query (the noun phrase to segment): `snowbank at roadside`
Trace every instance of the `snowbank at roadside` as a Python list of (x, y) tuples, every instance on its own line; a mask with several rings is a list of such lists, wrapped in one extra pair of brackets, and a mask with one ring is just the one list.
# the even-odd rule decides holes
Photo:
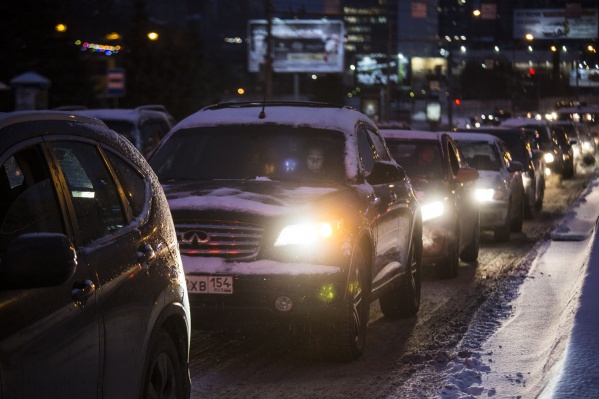
[[(519, 276), (517, 270), (513, 278), (511, 303), (498, 305), (496, 309), (486, 310), (491, 316), (481, 316), (495, 319), (476, 324), (484, 326), (466, 334), (457, 357), (448, 363), (444, 371), (445, 381), (437, 396), (441, 399), (458, 399), (484, 397), (505, 398), (564, 398), (599, 397), (599, 289), (599, 238), (595, 229), (599, 208), (599, 178), (595, 177), (552, 233), (552, 239), (536, 248), (536, 256), (526, 274)], [(469, 335), (480, 337), (486, 333), (489, 338), (473, 347), (469, 347)], [(497, 315), (501, 320), (497, 329)], [(486, 325), (489, 331), (481, 331)]]

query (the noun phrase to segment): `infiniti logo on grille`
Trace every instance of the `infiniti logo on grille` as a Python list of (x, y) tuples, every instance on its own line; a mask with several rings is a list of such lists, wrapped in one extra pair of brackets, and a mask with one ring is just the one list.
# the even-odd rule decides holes
[(204, 231), (200, 230), (192, 230), (184, 233), (181, 239), (183, 244), (192, 245), (196, 245), (206, 243), (211, 240), (210, 234)]

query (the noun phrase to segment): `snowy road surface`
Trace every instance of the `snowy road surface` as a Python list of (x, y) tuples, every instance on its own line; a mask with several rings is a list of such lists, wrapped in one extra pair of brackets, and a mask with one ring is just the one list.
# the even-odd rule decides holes
[(442, 399), (484, 397), (507, 398), (599, 398), (599, 289), (599, 237), (594, 229), (599, 211), (599, 180), (594, 179), (551, 235), (553, 240), (546, 242), (540, 250), (541, 254), (535, 259), (512, 304), (512, 313), (479, 350), (447, 365), (445, 383), (439, 394)]

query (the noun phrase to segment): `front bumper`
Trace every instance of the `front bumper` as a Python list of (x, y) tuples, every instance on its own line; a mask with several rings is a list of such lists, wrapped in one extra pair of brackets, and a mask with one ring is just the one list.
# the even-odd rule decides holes
[(492, 229), (497, 226), (501, 226), (505, 224), (506, 219), (508, 216), (508, 210), (509, 204), (505, 201), (493, 201), (495, 202), (482, 203), (480, 209), (481, 229)]
[[(453, 229), (448, 225), (444, 224), (440, 224), (434, 220), (430, 220), (423, 224), (423, 247), (422, 262), (425, 264), (435, 263), (447, 259), (451, 251), (452, 245), (457, 239), (455, 229)], [(454, 222), (451, 226), (455, 226)]]
[[(281, 273), (272, 272), (272, 267), (276, 267), (275, 262), (269, 262), (269, 271), (264, 273), (257, 270), (251, 270), (253, 264), (258, 266), (259, 262), (236, 263), (226, 271), (215, 273), (186, 273), (186, 277), (195, 275), (212, 276), (232, 276), (233, 292), (229, 294), (200, 294), (189, 290), (189, 301), (194, 325), (211, 325), (216, 324), (221, 327), (231, 327), (250, 328), (254, 326), (260, 326), (288, 324), (293, 321), (301, 322), (324, 321), (330, 320), (334, 315), (339, 314), (339, 307), (343, 302), (347, 277), (346, 271), (334, 266), (324, 266), (328, 271), (322, 272), (323, 266), (318, 266), (316, 273), (314, 265), (298, 264), (281, 264)], [(288, 310), (278, 310), (274, 303), (281, 299), (293, 306)], [(234, 273), (236, 267), (245, 271), (245, 273)], [(196, 260), (204, 258), (191, 258)]]

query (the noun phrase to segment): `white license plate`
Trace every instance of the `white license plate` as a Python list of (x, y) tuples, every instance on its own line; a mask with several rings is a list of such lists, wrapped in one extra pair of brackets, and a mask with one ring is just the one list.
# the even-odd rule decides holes
[(187, 288), (189, 294), (233, 294), (233, 280), (232, 276), (198, 276), (188, 275), (186, 278)]

